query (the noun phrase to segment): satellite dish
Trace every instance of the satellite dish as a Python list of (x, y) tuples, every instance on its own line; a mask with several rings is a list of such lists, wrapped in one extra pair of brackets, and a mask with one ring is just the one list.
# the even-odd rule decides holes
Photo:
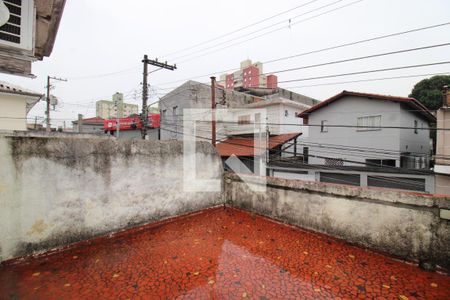
[(4, 4), (3, 0), (0, 0), (0, 27), (7, 23), (10, 17), (10, 13), (8, 7)]

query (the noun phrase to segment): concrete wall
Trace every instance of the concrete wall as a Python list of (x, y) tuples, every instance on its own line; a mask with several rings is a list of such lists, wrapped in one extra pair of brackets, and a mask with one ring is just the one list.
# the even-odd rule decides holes
[[(450, 164), (450, 148), (450, 131), (438, 130), (436, 134), (436, 154), (439, 158), (436, 158), (436, 164), (441, 165), (445, 165), (449, 166)], [(437, 127), (440, 128), (450, 129), (450, 107), (446, 107), (444, 106), (437, 111)]]
[(26, 98), (23, 96), (0, 93), (0, 105), (1, 109), (0, 114), (0, 130), (27, 130), (26, 125)]
[(266, 193), (255, 193), (235, 175), (227, 174), (225, 178), (225, 199), (229, 205), (248, 210), (307, 229), (324, 233), (347, 241), (355, 244), (391, 254), (405, 259), (439, 265), (450, 270), (450, 221), (444, 218), (450, 211), (450, 198), (435, 197), (411, 193), (390, 191), (379, 189), (362, 188), (268, 177), (268, 184)]
[[(31, 137), (10, 136), (0, 138), (0, 261), (47, 250), (137, 225), (221, 204), (221, 192), (183, 192), (183, 170), (182, 143), (174, 141), (167, 142), (132, 140), (110, 139)], [(197, 160), (202, 166), (197, 175), (203, 179), (222, 178), (222, 165), (219, 157), (210, 144), (200, 142), (197, 146)]]
[[(440, 194), (450, 194), (450, 131), (438, 130), (436, 134), (436, 157), (435, 172), (443, 174), (441, 175), (436, 175), (436, 192)], [(437, 111), (437, 128), (441, 128), (450, 129), (450, 107), (444, 106)]]

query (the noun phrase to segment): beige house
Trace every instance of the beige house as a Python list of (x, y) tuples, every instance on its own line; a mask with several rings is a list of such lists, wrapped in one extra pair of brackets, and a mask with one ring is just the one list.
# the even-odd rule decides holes
[(44, 98), (44, 95), (13, 85), (0, 81), (0, 105), (1, 109), (0, 114), (0, 130), (5, 130), (9, 131), (16, 130), (27, 130), (27, 114), (40, 99)]
[(435, 166), (436, 178), (436, 193), (441, 194), (450, 194), (450, 125), (450, 92), (447, 87), (444, 91), (443, 105), (437, 112), (437, 128), (448, 129), (446, 130), (438, 130), (436, 140), (437, 144), (436, 155), (436, 162)]

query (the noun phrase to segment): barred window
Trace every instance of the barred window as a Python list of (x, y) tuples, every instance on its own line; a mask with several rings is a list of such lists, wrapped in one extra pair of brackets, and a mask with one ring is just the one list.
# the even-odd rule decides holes
[(357, 131), (368, 131), (381, 130), (381, 115), (378, 115), (374, 116), (370, 116), (358, 117), (357, 120)]

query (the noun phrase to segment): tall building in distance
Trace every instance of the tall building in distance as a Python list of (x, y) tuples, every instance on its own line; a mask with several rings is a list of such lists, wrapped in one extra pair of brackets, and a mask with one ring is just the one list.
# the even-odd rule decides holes
[(118, 92), (112, 96), (112, 101), (104, 100), (100, 100), (96, 102), (96, 116), (105, 119), (118, 118), (122, 118), (127, 117), (134, 114), (138, 114), (138, 105), (134, 104), (124, 103), (123, 98), (123, 94)]
[(224, 74), (220, 76), (220, 82), (225, 88), (230, 90), (242, 88), (256, 88), (277, 89), (278, 85), (278, 80), (276, 75), (264, 75), (263, 68), (263, 64), (260, 62), (251, 63), (253, 62), (249, 59), (241, 62), (239, 70), (231, 74)]

